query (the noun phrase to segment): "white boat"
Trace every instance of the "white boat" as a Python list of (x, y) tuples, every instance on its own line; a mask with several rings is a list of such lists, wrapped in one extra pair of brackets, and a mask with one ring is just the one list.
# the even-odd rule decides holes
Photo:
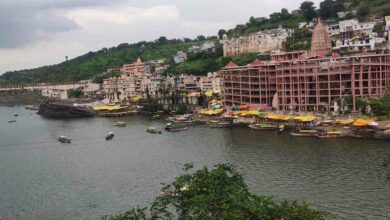
[(117, 121), (119, 122), (115, 122), (114, 125), (114, 126), (125, 127), (126, 125), (126, 123), (122, 121)]

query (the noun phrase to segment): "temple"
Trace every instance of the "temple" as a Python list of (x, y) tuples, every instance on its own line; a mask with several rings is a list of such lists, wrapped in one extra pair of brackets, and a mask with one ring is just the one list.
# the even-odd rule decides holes
[[(356, 56), (342, 57), (338, 54), (331, 54), (331, 46), (328, 34), (324, 25), (319, 20), (312, 35), (312, 48), (308, 51), (278, 52), (271, 53), (271, 61), (261, 61), (257, 60), (245, 66), (238, 66), (232, 62), (223, 68), (220, 72), (222, 83), (222, 97), (225, 105), (229, 106), (236, 105), (248, 105), (252, 108), (261, 109), (273, 108), (279, 110), (312, 111), (325, 111), (338, 110), (341, 103), (350, 106), (352, 110), (356, 110), (356, 100), (360, 98), (382, 98), (390, 87), (390, 54), (371, 54), (364, 52)], [(274, 107), (272, 103), (279, 103)]]
[(324, 57), (331, 54), (332, 50), (331, 40), (330, 39), (329, 34), (326, 27), (325, 27), (321, 21), (318, 21), (318, 22), (313, 31), (311, 45), (310, 56), (313, 57)]

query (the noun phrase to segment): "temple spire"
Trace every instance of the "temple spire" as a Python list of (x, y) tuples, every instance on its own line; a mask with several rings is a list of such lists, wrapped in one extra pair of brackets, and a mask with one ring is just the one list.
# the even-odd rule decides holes
[(327, 55), (331, 54), (332, 51), (331, 42), (328, 32), (325, 25), (324, 25), (320, 19), (318, 19), (317, 23), (314, 29), (312, 37), (310, 55), (312, 57), (324, 57)]

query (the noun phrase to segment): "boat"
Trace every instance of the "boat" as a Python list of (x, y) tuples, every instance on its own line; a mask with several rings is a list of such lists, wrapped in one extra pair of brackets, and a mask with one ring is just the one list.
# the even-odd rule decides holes
[(26, 105), (25, 108), (27, 110), (31, 110), (36, 111), (34, 110), (39, 110), (39, 107), (38, 106), (30, 105)]
[(148, 120), (156, 120), (161, 118), (161, 116), (159, 115), (154, 115)]
[(15, 120), (12, 120), (8, 121), (8, 123), (13, 123), (17, 121)]
[(329, 132), (324, 132), (324, 133), (318, 136), (318, 138), (337, 138), (344, 137), (344, 136), (341, 131), (327, 131)]
[(147, 132), (150, 133), (155, 134), (159, 134), (163, 133), (159, 130), (153, 127), (149, 127), (148, 129), (147, 127)]
[(180, 124), (171, 123), (167, 123), (165, 129), (166, 130), (170, 132), (177, 132), (181, 131), (188, 130), (188, 127), (185, 126)]
[(306, 130), (300, 129), (296, 132), (293, 132), (289, 134), (293, 136), (306, 137), (316, 137), (320, 135), (322, 133), (318, 130)]
[(277, 126), (272, 124), (252, 124), (248, 126), (250, 128), (256, 130), (273, 130), (277, 129)]
[(59, 141), (63, 143), (66, 143), (70, 144), (71, 143), (71, 139), (66, 136), (59, 136), (58, 138), (58, 142)]
[(106, 140), (111, 140), (114, 136), (114, 132), (110, 132), (106, 135), (105, 139), (106, 137)]
[(125, 127), (126, 125), (126, 123), (122, 121), (117, 121), (119, 122), (115, 122), (114, 125), (115, 126), (121, 127)]
[(15, 117), (20, 116), (16, 113), (14, 113), (13, 116)]
[(285, 125), (279, 125), (278, 128), (278, 133), (282, 133), (285, 129)]
[(220, 121), (222, 122), (212, 123), (208, 125), (208, 126), (212, 128), (226, 128), (231, 127), (234, 125), (230, 122), (226, 121)]

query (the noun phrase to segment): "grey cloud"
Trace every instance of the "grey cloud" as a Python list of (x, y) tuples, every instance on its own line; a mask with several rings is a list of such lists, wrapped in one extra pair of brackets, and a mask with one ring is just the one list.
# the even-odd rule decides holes
[(41, 40), (55, 33), (73, 30), (79, 28), (75, 22), (65, 17), (62, 13), (65, 9), (95, 6), (110, 4), (116, 4), (117, 0), (110, 1), (96, 0), (33, 0), (0, 0), (0, 48), (19, 48), (30, 44), (38, 40)]

